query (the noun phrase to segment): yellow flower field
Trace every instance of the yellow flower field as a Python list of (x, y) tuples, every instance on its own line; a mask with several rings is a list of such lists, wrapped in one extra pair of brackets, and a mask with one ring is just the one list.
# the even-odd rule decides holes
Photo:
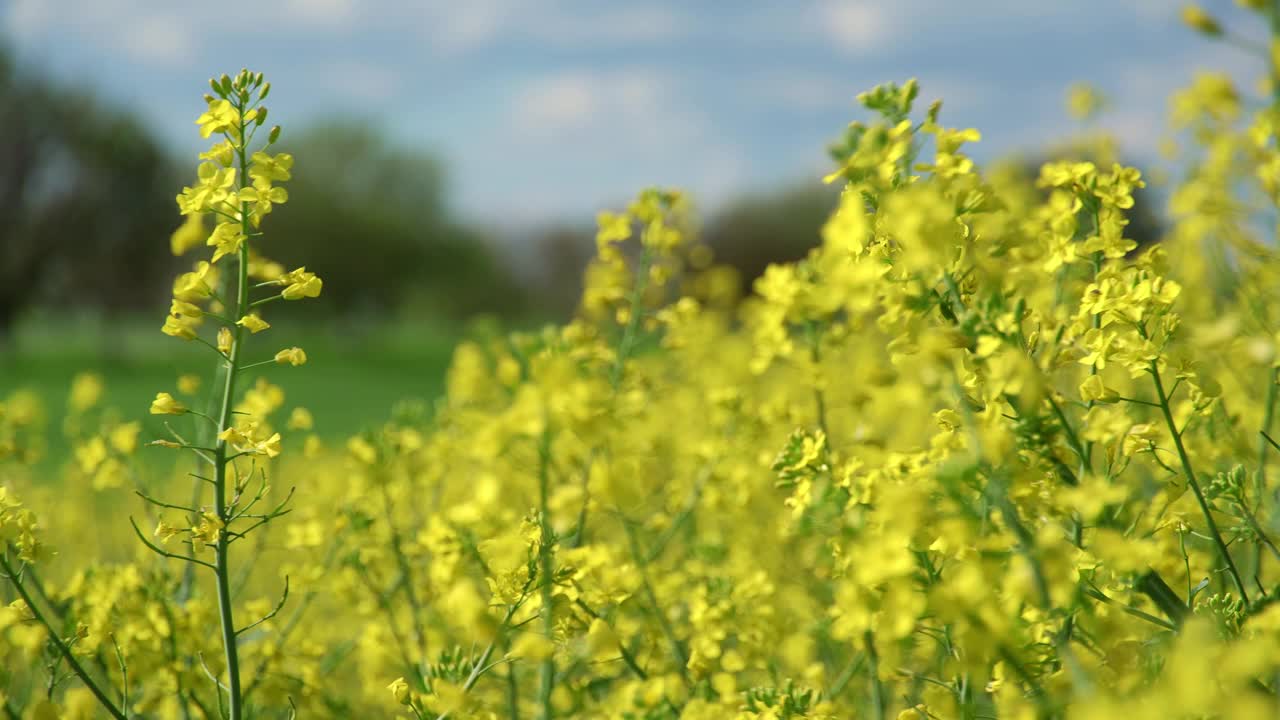
[[(894, 718), (1145, 720), (1280, 718), (1280, 430), (1276, 426), (1280, 332), (1280, 40), (1262, 62), (1262, 82), (1205, 73), (1171, 100), (1170, 230), (1143, 247), (1125, 235), (1134, 192), (1148, 181), (1103, 140), (1043, 166), (1031, 182), (1008, 166), (980, 167), (965, 154), (980, 132), (948, 126), (941, 102), (922, 102), (916, 82), (882, 85), (859, 96), (864, 115), (842, 135), (829, 181), (844, 189), (817, 248), (799, 263), (771, 266), (745, 299), (699, 241), (692, 201), (675, 189), (644, 189), (629, 206), (603, 212), (578, 316), (566, 325), (459, 344), (439, 402), (389, 407), (385, 425), (337, 444), (316, 437), (307, 397), (285, 397), (271, 377), (308, 371), (306, 350), (272, 343), (272, 309), (322, 295), (322, 277), (271, 261), (271, 213), (289, 213), (287, 183), (308, 161), (277, 151), (267, 80), (250, 70), (212, 80), (197, 130), (213, 143), (180, 195), (171, 251), (191, 260), (158, 327), (174, 341), (207, 345), (209, 366), (182, 368), (149, 407), (168, 434), (144, 433), (145, 408), (103, 408), (103, 380), (88, 371), (75, 379), (61, 428), (74, 451), (63, 478), (36, 471), (44, 404), (24, 390), (0, 400), (0, 716), (11, 718), (337, 718), (699, 720)], [(1225, 32), (1209, 14), (1189, 10), (1186, 23), (1216, 38)], [(1087, 113), (1097, 100), (1077, 93), (1070, 104)]]

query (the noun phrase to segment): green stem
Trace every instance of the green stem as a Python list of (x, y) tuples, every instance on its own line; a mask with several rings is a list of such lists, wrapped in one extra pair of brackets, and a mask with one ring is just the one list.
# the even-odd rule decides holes
[(810, 357), (815, 369), (815, 380), (813, 391), (818, 425), (829, 443), (831, 442), (831, 435), (827, 420), (826, 400), (821, 385), (820, 375), (822, 358), (820, 345), (821, 341), (821, 335), (815, 322), (811, 321), (806, 324), (806, 333), (810, 346)]
[(631, 352), (639, 326), (643, 297), (647, 287), (649, 271), (653, 259), (647, 247), (642, 253), (637, 268), (637, 277), (629, 301), (629, 315), (620, 340), (616, 358), (610, 374), (610, 386), (616, 390), (621, 380), (626, 360)]
[(1277, 374), (1277, 370), (1273, 368), (1268, 371), (1268, 386), (1265, 401), (1264, 415), (1261, 433), (1258, 443), (1258, 469), (1255, 482), (1255, 502), (1260, 504), (1265, 490), (1266, 476), (1266, 463), (1270, 444), (1265, 437), (1271, 430), (1274, 420), (1274, 413), (1277, 397), (1277, 382), (1280, 378)]
[[(392, 513), (392, 501), (385, 483), (381, 483), (381, 492), (383, 500), (384, 516), (391, 535), (393, 554), (399, 567), (401, 578), (400, 586), (404, 593), (412, 614), (411, 626), (417, 646), (416, 653), (420, 658), (426, 654), (427, 642), (426, 636), (422, 623), (422, 607), (414, 590), (414, 580), (410, 563), (404, 553), (401, 537)], [(419, 665), (414, 665), (421, 677), (423, 672)]]
[[(540, 581), (541, 613), (543, 632), (548, 642), (553, 642), (555, 626), (553, 607), (553, 563), (551, 541), (552, 530), (549, 515), (550, 469), (550, 429), (543, 432), (539, 448), (539, 468), (538, 472), (539, 496), (540, 541), (538, 555)], [(541, 720), (551, 720), (554, 714), (551, 700), (555, 676), (554, 654), (549, 654), (540, 664), (539, 704)]]
[[(621, 657), (624, 662), (631, 671), (639, 680), (644, 681), (648, 679), (648, 675), (639, 665), (633, 653), (630, 652), (623, 642), (619, 639), (618, 646)], [(579, 599), (575, 601), (578, 606), (594, 619), (598, 619), (604, 621), (605, 619), (582, 600)]]
[(1168, 429), (1175, 445), (1183, 471), (1199, 505), (1205, 519), (1213, 541), (1224, 561), (1241, 600), (1248, 604), (1248, 598), (1244, 583), (1226, 544), (1222, 537), (1207, 501), (1197, 479), (1171, 411), (1168, 397), (1165, 392), (1158, 366), (1156, 361), (1152, 361), (1150, 370), (1155, 386), (1160, 407)]
[[(491, 666), (488, 661), (501, 637), (509, 627), (512, 617), (523, 603), (523, 599), (511, 605), (499, 626), (498, 634), (493, 638), (473, 665), (471, 671), (462, 686), (463, 694), (469, 693), (478, 681)], [(446, 720), (450, 715), (451, 711), (446, 711), (439, 714), (435, 720)]]
[[(220, 624), (228, 677), (229, 720), (243, 720), (243, 703), (236, 632), (233, 616), (228, 548), (230, 538), (224, 527), (215, 544), (215, 573)], [(228, 358), (217, 430), (220, 434), (231, 426), (234, 395), (242, 351), (244, 327), (236, 325), (233, 330), (233, 344)], [(227, 501), (227, 470), (229, 463), (227, 442), (219, 438), (215, 450), (214, 496), (215, 512), (225, 525), (230, 519)], [(242, 315), (248, 306), (249, 282), (248, 278), (249, 250), (247, 239), (241, 246), (237, 255), (238, 269), (236, 316)], [(242, 141), (237, 148), (240, 183), (247, 176), (248, 164), (245, 147)], [(241, 202), (241, 230), (246, 236), (250, 233), (248, 204)], [(243, 141), (244, 125), (242, 121), (240, 136)]]
[(627, 536), (632, 558), (638, 569), (644, 596), (668, 643), (672, 654), (679, 667), (679, 671), (687, 684), (692, 685), (688, 667), (689, 658), (669, 619), (663, 611), (650, 582), (646, 555), (642, 550), (636, 533), (629, 520), (624, 517), (621, 521)]
[(1084, 594), (1098, 601), (1115, 606), (1124, 612), (1171, 631), (1177, 631), (1177, 625), (1143, 611), (1130, 605), (1117, 601), (1090, 587), (1083, 587)]
[(72, 670), (113, 718), (120, 720), (127, 720), (127, 715), (121, 711), (89, 674), (76, 658), (57, 630), (51, 626), (30, 595), (9, 562), (5, 553), (0, 553), (0, 567), (18, 594), (34, 617), (46, 630), (51, 641)]
[(867, 660), (867, 656), (864, 652), (854, 656), (837, 677), (828, 691), (824, 694), (827, 699), (836, 699), (842, 694), (850, 682)]
[(1140, 576), (1135, 586), (1138, 591), (1148, 597), (1169, 618), (1173, 625), (1180, 626), (1190, 612), (1187, 605), (1156, 571), (1150, 570)]
[(886, 700), (884, 688), (879, 676), (879, 656), (874, 644), (874, 634), (868, 629), (864, 634), (864, 641), (866, 652), (868, 671), (870, 681), (873, 707), (873, 713), (872, 717), (876, 720), (883, 720), (886, 716)]
[[(629, 311), (628, 320), (623, 330), (609, 375), (611, 391), (611, 398), (615, 399), (625, 370), (625, 364), (632, 351), (639, 326), (652, 258), (650, 251), (646, 248), (642, 252), (638, 265), (637, 276), (629, 298)], [(598, 448), (593, 448), (583, 468), (582, 483), (583, 500), (579, 512), (577, 525), (569, 547), (575, 548), (580, 547), (585, 541), (586, 521), (591, 500), (589, 484), (591, 469), (597, 458)]]

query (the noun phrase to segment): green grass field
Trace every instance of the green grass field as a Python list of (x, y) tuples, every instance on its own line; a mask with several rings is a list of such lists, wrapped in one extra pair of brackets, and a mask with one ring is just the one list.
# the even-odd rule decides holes
[[(296, 345), (307, 350), (308, 364), (298, 367), (270, 365), (250, 371), (245, 387), (260, 373), (286, 391), (285, 412), (296, 405), (308, 408), (315, 417), (317, 433), (324, 439), (339, 439), (385, 420), (394, 404), (407, 398), (431, 401), (441, 393), (449, 357), (463, 330), (429, 322), (336, 326), (331, 321), (321, 328), (292, 321), (280, 323), (247, 350), (252, 359), (268, 359), (279, 349)], [(53, 424), (63, 414), (72, 377), (87, 370), (101, 374), (107, 387), (102, 405), (117, 408), (124, 418), (144, 421), (144, 441), (160, 436), (164, 425), (148, 414), (149, 403), (158, 391), (174, 392), (179, 374), (198, 374), (209, 389), (216, 360), (210, 348), (161, 335), (158, 323), (139, 318), (111, 322), (60, 317), (28, 320), (18, 328), (7, 351), (0, 353), (0, 399), (21, 388), (32, 389), (41, 396)], [(56, 427), (49, 427), (47, 461), (56, 462), (68, 449)]]

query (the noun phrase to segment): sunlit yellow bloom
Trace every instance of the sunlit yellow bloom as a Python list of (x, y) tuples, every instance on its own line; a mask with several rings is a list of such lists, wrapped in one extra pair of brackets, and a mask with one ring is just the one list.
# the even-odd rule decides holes
[(252, 164), (249, 170), (249, 174), (253, 181), (255, 186), (261, 189), (269, 188), (275, 182), (287, 181), (291, 179), (291, 170), (294, 160), (290, 153), (282, 153), (272, 156), (264, 152), (259, 151), (252, 154), (250, 160)]
[(192, 272), (185, 273), (179, 276), (175, 281), (173, 289), (173, 295), (175, 299), (193, 303), (206, 299), (211, 296), (212, 289), (211, 284), (214, 279), (212, 264), (201, 260)]
[(281, 277), (279, 282), (287, 286), (282, 293), (284, 300), (293, 300), (318, 297), (321, 292), (323, 284), (321, 279), (313, 273), (308, 272), (303, 268), (299, 268)]
[(198, 167), (197, 185), (185, 188), (176, 198), (181, 214), (203, 213), (221, 209), (231, 202), (236, 178), (236, 168), (220, 168), (212, 163), (204, 163)]
[(206, 138), (215, 133), (220, 133), (229, 131), (236, 126), (239, 121), (239, 114), (230, 101), (223, 99), (213, 99), (209, 102), (208, 110), (196, 120), (196, 124), (200, 125), (200, 133), (202, 138)]
[(164, 519), (160, 519), (157, 523), (155, 530), (153, 532), (153, 536), (157, 538), (163, 543), (167, 543), (169, 539), (181, 532), (179, 528), (169, 525)]
[(274, 357), (275, 362), (281, 364), (289, 364), (293, 366), (299, 366), (306, 363), (307, 357), (303, 349), (297, 347), (293, 347), (279, 351)]
[(251, 313), (237, 320), (237, 324), (244, 327), (254, 334), (270, 328), (270, 324), (265, 321), (256, 313)]
[(210, 262), (215, 263), (224, 256), (238, 253), (243, 245), (246, 238), (239, 223), (227, 222), (218, 223), (208, 238), (205, 244), (216, 249)]
[(151, 405), (150, 410), (150, 414), (183, 414), (188, 412), (187, 408), (175, 399), (169, 393), (159, 392), (156, 396)]

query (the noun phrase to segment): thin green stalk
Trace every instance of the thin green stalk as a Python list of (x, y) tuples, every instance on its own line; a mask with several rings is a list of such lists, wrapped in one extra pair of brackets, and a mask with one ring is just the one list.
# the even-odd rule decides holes
[(827, 699), (837, 699), (844, 691), (848, 684), (861, 668), (863, 664), (867, 661), (867, 656), (864, 652), (854, 656), (837, 677), (828, 691), (824, 694)]
[(0, 553), (0, 567), (37, 622), (45, 628), (51, 641), (59, 653), (66, 661), (74, 673), (90, 691), (111, 716), (117, 720), (127, 720), (127, 715), (118, 708), (114, 702), (88, 673), (76, 658), (57, 630), (53, 628), (35, 603), (9, 562), (5, 553)]
[[(414, 582), (411, 566), (403, 551), (403, 545), (399, 531), (394, 522), (392, 511), (392, 503), (386, 483), (381, 483), (381, 491), (383, 502), (384, 516), (391, 534), (392, 550), (401, 574), (400, 587), (404, 593), (412, 612), (411, 626), (417, 646), (416, 653), (421, 657), (427, 653), (427, 641), (421, 618), (422, 614), (422, 607), (413, 588)], [(423, 671), (420, 667), (417, 672), (421, 675)]]
[[(243, 703), (236, 632), (232, 608), (228, 547), (230, 539), (225, 527), (219, 534), (215, 547), (215, 570), (220, 624), (228, 677), (229, 720), (243, 720)], [(243, 327), (237, 324), (233, 330), (233, 344), (228, 358), (217, 429), (219, 436), (231, 426), (233, 402), (243, 343)], [(226, 524), (229, 520), (227, 493), (228, 444), (226, 440), (219, 438), (215, 447), (214, 499), (216, 516)], [(237, 252), (238, 272), (236, 316), (240, 316), (249, 305), (249, 248), (247, 240)], [(244, 143), (237, 145), (237, 156), (241, 183), (247, 177), (248, 165)], [(241, 230), (246, 236), (250, 233), (248, 204), (241, 202)], [(240, 125), (240, 139), (244, 138), (243, 119)]]
[[(549, 642), (554, 640), (555, 622), (553, 608), (553, 564), (551, 542), (552, 530), (549, 517), (550, 469), (550, 430), (544, 430), (539, 447), (539, 468), (538, 472), (539, 500), (540, 542), (538, 552), (540, 597), (542, 605), (541, 616), (544, 635)], [(555, 662), (552, 653), (542, 660), (540, 667), (539, 700), (540, 720), (551, 720), (554, 714), (551, 700), (555, 676)]]
[[(511, 605), (499, 626), (498, 634), (490, 641), (485, 649), (473, 665), (471, 671), (462, 686), (462, 690), (464, 694), (469, 692), (488, 669), (494, 666), (488, 662), (501, 636), (508, 629), (511, 619), (523, 604), (523, 598)], [(450, 715), (450, 711), (446, 711), (439, 714), (435, 720), (446, 720)]]
[(641, 588), (653, 614), (666, 638), (673, 656), (679, 666), (679, 670), (686, 683), (691, 684), (688, 669), (689, 659), (669, 620), (663, 611), (650, 582), (646, 555), (642, 550), (634, 529), (628, 520), (622, 518), (623, 527), (627, 535), (630, 552), (633, 560), (637, 566), (641, 581)]
[(1170, 620), (1176, 626), (1180, 626), (1190, 612), (1188, 606), (1154, 569), (1149, 571), (1140, 576), (1135, 586), (1138, 591), (1148, 597)]
[(1049, 701), (1043, 688), (1032, 674), (1026, 668), (1010, 648), (1002, 644), (997, 649), (1002, 659), (1005, 663), (1023, 683), (1037, 704), (1037, 719), (1042, 720), (1053, 717)]
[(1213, 541), (1226, 564), (1234, 585), (1242, 600), (1247, 603), (1248, 598), (1244, 583), (1227, 546), (1222, 537), (1207, 501), (1198, 481), (1183, 443), (1181, 434), (1177, 429), (1156, 361), (1152, 361), (1150, 370), (1154, 383), (1160, 407), (1168, 429), (1175, 445), (1184, 474), (1202, 511)]
[[(640, 317), (643, 310), (643, 298), (647, 287), (649, 271), (652, 261), (652, 256), (649, 250), (645, 247), (638, 263), (637, 278), (629, 298), (629, 311), (628, 320), (623, 331), (610, 372), (611, 397), (615, 398), (625, 370), (625, 364), (633, 349), (635, 338), (640, 326)], [(570, 544), (573, 549), (579, 547), (584, 543), (588, 511), (591, 499), (589, 485), (591, 469), (598, 455), (598, 448), (593, 448), (584, 465), (581, 484), (583, 497), (576, 528)]]
[[(622, 659), (629, 669), (639, 680), (643, 681), (648, 679), (648, 675), (639, 665), (635, 657), (620, 639), (618, 642), (618, 648)], [(589, 615), (594, 619), (604, 620), (604, 618), (581, 599), (579, 599), (574, 602)]]
[(519, 720), (520, 715), (519, 708), (519, 688), (515, 665), (511, 665), (508, 669), (506, 676), (507, 685), (506, 690), (507, 709), (510, 720)]
[[(1101, 272), (1104, 258), (1102, 251), (1095, 251), (1091, 257), (1091, 265), (1093, 273), (1093, 282), (1096, 283)], [(1098, 200), (1094, 197), (1092, 215), (1094, 234), (1101, 238), (1102, 233), (1099, 210), (1096, 204)], [(1094, 444), (1091, 440), (1084, 444), (1085, 454), (1083, 460), (1085, 467), (1091, 469), (1092, 465), (1092, 455)], [(1101, 314), (1092, 314), (1091, 327), (1095, 330), (1101, 329)], [(1090, 376), (1096, 376), (1100, 371), (1095, 363), (1090, 368)], [(1087, 402), (1087, 408), (1092, 409), (1096, 403), (1093, 399)]]
[(1090, 587), (1085, 587), (1081, 590), (1088, 596), (1101, 602), (1116, 606), (1125, 613), (1144, 620), (1167, 630), (1176, 631), (1178, 626), (1170, 622), (1145, 612), (1130, 605), (1117, 601)]
[(1266, 485), (1266, 462), (1270, 447), (1270, 443), (1266, 440), (1266, 435), (1270, 433), (1273, 425), (1278, 386), (1277, 382), (1280, 378), (1276, 369), (1272, 368), (1268, 373), (1268, 386), (1265, 399), (1264, 416), (1258, 444), (1257, 474), (1255, 480), (1255, 493), (1256, 503), (1261, 504)]
[(884, 720), (887, 710), (884, 686), (879, 677), (879, 656), (874, 644), (874, 634), (868, 629), (864, 634), (864, 640), (873, 706), (873, 717), (877, 720)]
[[(814, 384), (813, 391), (817, 421), (820, 429), (830, 444), (831, 435), (827, 420), (826, 400), (819, 381)], [(810, 348), (810, 357), (815, 367), (815, 373), (819, 375), (822, 359), (820, 346), (821, 342), (821, 336), (814, 322), (810, 321), (806, 326), (806, 333)]]
[(624, 328), (615, 360), (610, 375), (610, 385), (615, 391), (621, 380), (626, 360), (631, 352), (639, 326), (644, 294), (647, 288), (649, 269), (652, 262), (650, 251), (646, 248), (642, 252), (637, 269), (637, 277), (629, 301), (629, 312), (627, 324)]
[(1060, 405), (1049, 395), (1047, 400), (1063, 428), (1069, 445), (1077, 455), (1080, 462), (1078, 474), (1081, 478), (1093, 470), (1088, 463), (1086, 450)]

